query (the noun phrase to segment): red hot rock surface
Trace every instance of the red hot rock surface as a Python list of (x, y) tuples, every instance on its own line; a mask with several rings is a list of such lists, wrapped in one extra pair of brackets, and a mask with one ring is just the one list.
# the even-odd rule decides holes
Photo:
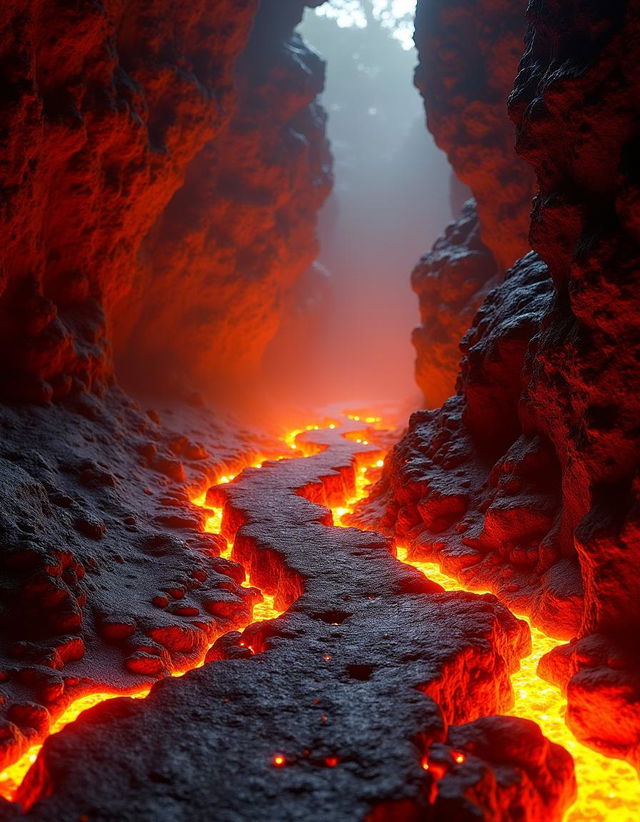
[[(357, 452), (373, 452), (328, 431), (312, 436), (326, 450), (304, 459), (266, 463), (261, 469), (247, 469), (238, 479), (209, 495), (210, 502), (224, 501), (223, 529), (234, 542), (234, 556), (250, 567), (252, 578), (287, 612), (281, 617), (221, 638), (209, 654), (210, 663), (180, 679), (170, 678), (157, 685), (146, 700), (115, 700), (94, 709), (48, 741), (17, 798), (27, 806), (27, 820), (56, 820), (63, 817), (130, 820), (188, 819), (255, 820), (328, 818), (333, 820), (500, 819), (560, 819), (574, 789), (572, 761), (566, 752), (544, 739), (532, 723), (511, 718), (482, 716), (507, 708), (511, 697), (508, 675), (529, 646), (528, 629), (490, 595), (446, 593), (414, 569), (393, 559), (388, 542), (378, 534), (331, 527), (330, 506), (354, 492)], [(12, 819), (16, 810), (5, 805), (3, 818)], [(434, 761), (434, 769), (423, 767), (424, 756)]]
[[(324, 114), (314, 101), (323, 84), (323, 64), (293, 32), (306, 4), (303, 0), (267, 0), (258, 8), (257, 0), (172, 0), (121, 2), (8, 0), (0, 13), (0, 396), (45, 403), (82, 390), (102, 390), (113, 378), (112, 350), (120, 371), (164, 385), (177, 374), (185, 383), (232, 374), (239, 381), (252, 375), (267, 343), (277, 329), (284, 298), (315, 256), (315, 214), (330, 186), (330, 159), (324, 133)], [(235, 76), (234, 71), (254, 25), (252, 39)]]
[(515, 261), (530, 249), (527, 237), (533, 176), (529, 168), (515, 153), (513, 130), (506, 115), (507, 98), (517, 72), (525, 28), (524, 12), (526, 4), (502, 0), (418, 0), (416, 14), (416, 42), (419, 58), (415, 81), (425, 101), (428, 126), (438, 146), (445, 151), (457, 177), (471, 188), (477, 208), (467, 205), (458, 219), (451, 224), (430, 253), (423, 257), (412, 274), (412, 285), (419, 298), (421, 323), (412, 336), (417, 353), (416, 377), (428, 407), (437, 407), (453, 393), (459, 357), (458, 345), (487, 291)]

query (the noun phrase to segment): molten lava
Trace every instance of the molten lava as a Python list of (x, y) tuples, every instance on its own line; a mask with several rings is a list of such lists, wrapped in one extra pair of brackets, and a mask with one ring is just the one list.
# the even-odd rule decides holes
[[(533, 625), (525, 615), (516, 615), (526, 621), (531, 631), (532, 653), (521, 661), (520, 669), (511, 676), (514, 698), (511, 715), (532, 720), (539, 725), (544, 735), (570, 752), (574, 760), (579, 797), (564, 817), (564, 822), (582, 822), (600, 820), (611, 822), (636, 822), (640, 817), (640, 783), (635, 769), (628, 762), (609, 758), (580, 743), (565, 724), (566, 699), (559, 689), (542, 679), (537, 673), (538, 663), (543, 656), (562, 642), (551, 637)], [(334, 526), (349, 527), (345, 519), (355, 511), (355, 505), (367, 497), (367, 491), (373, 480), (372, 469), (382, 468), (383, 460), (378, 460), (358, 470), (356, 493), (343, 506), (332, 508)], [(459, 581), (443, 573), (437, 563), (409, 559), (406, 547), (396, 546), (396, 555), (399, 560), (415, 568), (448, 591), (466, 590)], [(429, 770), (429, 762), (426, 758), (421, 761), (423, 769)], [(456, 762), (464, 762), (464, 754), (459, 753)], [(374, 418), (366, 418), (366, 422), (374, 422)], [(473, 591), (477, 593), (490, 593), (486, 591)]]
[[(562, 642), (550, 637), (534, 626), (526, 616), (518, 614), (518, 618), (526, 620), (531, 630), (532, 653), (521, 661), (520, 670), (511, 676), (515, 701), (510, 714), (535, 721), (547, 737), (569, 751), (574, 758), (578, 788), (577, 800), (567, 813), (564, 822), (582, 822), (586, 820), (606, 820), (610, 822), (631, 822), (640, 819), (640, 786), (635, 769), (628, 763), (606, 757), (578, 742), (565, 723), (566, 698), (558, 689), (538, 676), (537, 669), (540, 658)], [(442, 572), (436, 563), (409, 559), (405, 547), (397, 547), (397, 558), (414, 567), (449, 591), (461, 590), (460, 582)]]
[[(531, 624), (525, 616), (518, 615), (529, 624), (532, 640), (532, 653), (521, 661), (521, 667), (511, 678), (514, 695), (512, 715), (529, 719), (537, 723), (548, 738), (566, 748), (574, 758), (579, 789), (577, 801), (565, 816), (565, 822), (584, 822), (588, 820), (606, 820), (610, 822), (631, 822), (640, 818), (640, 787), (635, 769), (625, 762), (608, 758), (579, 743), (565, 724), (564, 718), (566, 703), (563, 693), (536, 675), (539, 659), (560, 643)], [(347, 517), (354, 512), (355, 506), (366, 497), (370, 486), (377, 479), (384, 464), (379, 451), (369, 447), (369, 438), (375, 435), (370, 426), (379, 424), (381, 419), (371, 416), (349, 415), (349, 421), (366, 423), (367, 431), (346, 433), (346, 437), (369, 448), (357, 456), (355, 490), (350, 498), (332, 508), (334, 526), (348, 527)], [(19, 761), (8, 767), (0, 774), (0, 796), (11, 799), (38, 755), (41, 745), (33, 745)], [(436, 563), (411, 559), (405, 546), (396, 546), (396, 555), (399, 560), (414, 567), (448, 591), (464, 590), (458, 581), (443, 573)], [(124, 695), (111, 693), (96, 693), (75, 700), (51, 726), (50, 734), (56, 733), (73, 721), (84, 711), (103, 701)], [(298, 436), (306, 431), (320, 430), (321, 425), (313, 424), (291, 431), (283, 438), (287, 450), (278, 459), (301, 458), (317, 451), (316, 446), (301, 441)], [(207, 512), (204, 531), (221, 535), (224, 509), (206, 504), (206, 491), (193, 495), (191, 502)], [(274, 604), (274, 598), (263, 593), (263, 601), (254, 605), (252, 621), (275, 620), (280, 614)], [(260, 468), (265, 460), (254, 458), (218, 477), (214, 485), (229, 484), (246, 467)], [(276, 753), (271, 760), (274, 768), (282, 768), (288, 763), (283, 753)], [(464, 763), (466, 757), (463, 751), (455, 751), (451, 754), (458, 765)], [(339, 763), (338, 757), (330, 756), (325, 759), (326, 766), (332, 768)], [(222, 556), (232, 558), (233, 544), (228, 540)], [(142, 699), (150, 692), (150, 687), (128, 695)], [(421, 768), (435, 772), (427, 757), (422, 757)], [(338, 426), (332, 422), (322, 425), (332, 430)], [(243, 586), (253, 587), (247, 575)], [(182, 676), (187, 671), (178, 671), (173, 676)], [(204, 657), (193, 668), (204, 664)]]

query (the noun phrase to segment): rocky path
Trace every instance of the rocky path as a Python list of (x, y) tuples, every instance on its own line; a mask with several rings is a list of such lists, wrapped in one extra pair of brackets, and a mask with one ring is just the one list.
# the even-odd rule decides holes
[[(283, 820), (560, 819), (574, 792), (573, 766), (567, 752), (546, 740), (533, 722), (494, 714), (508, 711), (514, 700), (509, 677), (530, 650), (529, 629), (492, 596), (445, 591), (417, 569), (396, 559), (387, 540), (377, 533), (334, 527), (381, 456), (360, 422), (348, 421), (300, 435), (291, 459), (268, 461), (212, 488), (196, 502), (209, 508), (208, 530), (222, 530), (233, 559), (245, 566), (248, 580), (265, 594), (255, 621), (242, 632), (225, 633), (208, 651), (206, 664), (180, 677), (170, 677), (156, 684), (145, 699), (111, 698), (48, 739), (15, 796), (29, 820)], [(18, 817), (20, 806), (6, 803), (1, 818)]]

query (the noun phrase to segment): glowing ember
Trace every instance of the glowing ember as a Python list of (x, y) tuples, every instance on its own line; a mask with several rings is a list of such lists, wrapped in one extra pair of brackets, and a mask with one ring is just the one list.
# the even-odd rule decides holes
[[(571, 753), (575, 761), (579, 792), (577, 802), (565, 815), (565, 822), (585, 822), (589, 820), (606, 820), (610, 822), (631, 822), (640, 819), (640, 787), (635, 770), (627, 763), (602, 756), (577, 741), (564, 722), (566, 700), (559, 690), (537, 676), (537, 666), (541, 657), (560, 643), (530, 624), (533, 648), (531, 655), (521, 661), (520, 670), (511, 676), (515, 699), (512, 715), (530, 719), (537, 723), (548, 738), (561, 745)], [(369, 463), (360, 464), (356, 470), (354, 494), (332, 510), (334, 526), (347, 527), (346, 517), (352, 514), (358, 502), (366, 497), (370, 486), (379, 476), (384, 463), (377, 452)], [(41, 745), (31, 747), (21, 759), (0, 773), (0, 796), (11, 800), (38, 754)], [(462, 590), (459, 582), (441, 571), (436, 563), (409, 559), (406, 547), (396, 546), (398, 560), (414, 567), (449, 591)], [(124, 694), (98, 693), (75, 700), (52, 726), (50, 732), (57, 733), (86, 710), (106, 700), (115, 698)], [(319, 430), (321, 426), (313, 424), (289, 432), (282, 438), (288, 449), (279, 459), (299, 458), (314, 452), (314, 447), (298, 442), (297, 437), (306, 431)], [(191, 502), (207, 512), (204, 529), (207, 533), (220, 534), (222, 529), (223, 509), (207, 505), (205, 492), (194, 496)], [(280, 615), (271, 596), (263, 594), (264, 600), (254, 606), (253, 621), (274, 619)], [(348, 414), (348, 419), (372, 425), (382, 422), (378, 417)], [(287, 764), (286, 756), (276, 752), (271, 760), (272, 767), (281, 768)], [(216, 484), (226, 484), (233, 481), (238, 473), (228, 472), (219, 477)], [(467, 756), (461, 751), (452, 751), (452, 759), (457, 764), (463, 764)], [(423, 771), (437, 771), (436, 765), (432, 766), (426, 756), (420, 762)], [(264, 461), (253, 456), (245, 467), (261, 468)], [(340, 762), (336, 756), (329, 756), (324, 759), (326, 767), (334, 767)], [(222, 557), (232, 558), (233, 545), (228, 541)], [(142, 699), (150, 692), (149, 688), (130, 695)], [(368, 445), (361, 432), (356, 442)], [(326, 423), (325, 428), (336, 430), (336, 423)], [(329, 662), (332, 655), (324, 653), (323, 660)], [(248, 577), (242, 585), (253, 587)], [(241, 645), (253, 652), (242, 640)], [(173, 673), (179, 677), (185, 671)], [(328, 721), (323, 713), (322, 722)], [(203, 665), (203, 659), (195, 667)]]

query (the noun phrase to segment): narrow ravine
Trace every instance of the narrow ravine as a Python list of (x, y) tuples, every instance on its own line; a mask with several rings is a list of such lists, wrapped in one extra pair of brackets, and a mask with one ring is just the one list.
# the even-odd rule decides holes
[[(249, 537), (264, 542), (264, 548), (242, 548), (247, 538), (239, 539), (243, 526), (238, 517), (256, 492), (262, 493), (263, 519), (266, 523), (272, 515), (261, 488), (267, 488), (272, 477), (274, 505), (294, 480), (283, 480), (279, 462), (296, 463), (316, 456), (320, 461), (301, 476), (299, 495), (316, 503), (329, 504), (334, 525), (347, 527), (348, 517), (379, 475), (385, 454), (366, 438), (377, 436), (373, 427), (381, 427), (379, 418), (352, 414), (345, 420), (306, 425), (285, 435), (282, 452), (278, 459), (253, 459), (245, 466), (240, 463), (220, 476), (212, 487), (194, 492), (190, 501), (207, 512), (205, 531), (227, 537), (227, 548), (221, 555), (243, 563), (246, 573), (244, 587), (261, 587), (262, 601), (255, 604), (250, 624), (231, 644), (253, 656), (269, 648), (269, 641), (256, 629), (256, 623), (277, 619), (286, 609), (288, 618), (296, 620), (297, 600), (302, 591), (289, 584), (276, 583), (260, 557), (273, 551), (267, 536)], [(624, 763), (610, 760), (577, 743), (562, 720), (565, 701), (559, 691), (542, 680), (536, 674), (537, 660), (557, 643), (530, 625), (533, 645), (532, 653), (521, 661), (520, 669), (510, 672), (515, 702), (510, 714), (535, 721), (550, 739), (568, 749), (574, 758), (579, 782), (579, 799), (564, 817), (567, 822), (582, 820), (634, 820), (640, 817), (640, 795), (634, 770)], [(340, 627), (358, 612), (355, 604), (341, 610), (326, 604), (326, 612), (319, 614), (320, 621), (334, 627), (336, 649), (325, 639), (321, 665), (330, 667), (340, 652)], [(0, 775), (1, 795), (12, 800), (39, 754), (41, 746), (36, 746)], [(461, 592), (458, 582), (440, 572), (436, 564), (410, 560), (406, 547), (396, 547), (397, 558), (449, 592)], [(98, 693), (74, 702), (52, 727), (50, 735), (56, 735), (85, 710), (121, 694)], [(279, 769), (299, 760), (300, 754), (274, 745), (270, 764)], [(340, 751), (327, 748), (323, 764), (332, 769), (341, 763)], [(210, 656), (225, 638), (217, 639), (194, 667), (201, 667), (207, 659), (225, 659), (224, 654)], [(429, 754), (425, 748), (419, 761), (424, 772), (429, 772)], [(381, 556), (372, 561), (370, 567), (374, 574), (385, 566)], [(360, 596), (355, 587), (353, 593), (341, 595), (346, 603)], [(351, 667), (357, 672), (376, 667), (354, 663)], [(151, 688), (131, 695), (144, 699)], [(245, 492), (238, 478), (251, 480)], [(354, 678), (367, 680), (371, 674), (356, 673)], [(307, 516), (313, 510), (307, 505), (299, 509)], [(437, 796), (437, 778), (429, 796)], [(332, 450), (343, 456), (327, 460)], [(460, 753), (456, 763), (463, 764), (466, 755)], [(412, 594), (403, 594), (403, 601), (410, 603)], [(488, 711), (501, 712), (497, 702)], [(474, 718), (457, 716), (456, 723)], [(379, 594), (370, 593), (364, 598), (377, 599)], [(319, 565), (320, 578), (328, 569)], [(258, 482), (258, 471), (267, 484)], [(426, 680), (423, 671), (416, 681)], [(175, 678), (187, 672), (175, 671)], [(348, 478), (350, 460), (352, 477)], [(351, 528), (345, 539), (356, 530)], [(335, 562), (343, 562), (338, 554)]]

